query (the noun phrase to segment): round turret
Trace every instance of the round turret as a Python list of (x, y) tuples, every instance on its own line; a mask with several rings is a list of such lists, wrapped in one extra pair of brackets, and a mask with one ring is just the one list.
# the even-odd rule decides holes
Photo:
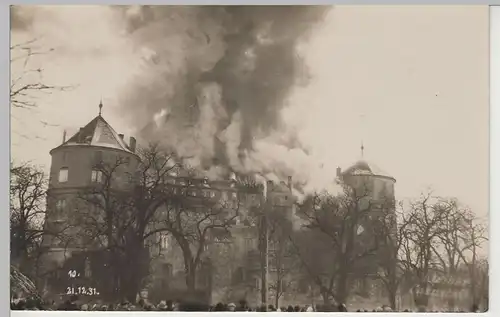
[[(63, 143), (50, 151), (51, 159), (51, 165), (47, 199), (47, 212), (44, 224), (48, 232), (64, 232), (64, 236), (73, 236), (77, 238), (67, 240), (61, 236), (54, 234), (48, 234), (43, 237), (43, 246), (47, 248), (47, 252), (44, 258), (44, 267), (48, 272), (55, 267), (62, 267), (70, 257), (83, 249), (84, 239), (78, 232), (78, 215), (90, 210), (94, 210), (96, 206), (82, 199), (94, 185), (104, 184), (109, 171), (113, 169), (112, 180), (113, 188), (118, 189), (132, 184), (129, 177), (135, 172), (140, 161), (139, 157), (135, 152), (136, 143), (134, 138), (130, 137), (130, 143), (126, 145), (122, 134), (117, 134), (114, 129), (99, 115), (68, 140), (63, 139)], [(63, 287), (59, 285), (55, 288)]]

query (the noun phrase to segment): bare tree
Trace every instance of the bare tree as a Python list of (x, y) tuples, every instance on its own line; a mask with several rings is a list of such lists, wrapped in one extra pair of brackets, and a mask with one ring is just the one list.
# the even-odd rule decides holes
[[(482, 286), (479, 283), (479, 290), (477, 280), (485, 276), (479, 268), (482, 266), (488, 266), (478, 260), (478, 251), (488, 239), (487, 236), (487, 229), (470, 210), (463, 210), (459, 214), (461, 221), (461, 225), (459, 228), (457, 242), (454, 246), (458, 256), (468, 269), (470, 282), (471, 305), (477, 305), (480, 300), (481, 294), (480, 296)], [(450, 247), (453, 244), (444, 239), (443, 243), (444, 245), (447, 241)]]
[(405, 205), (403, 204), (404, 223), (406, 223), (405, 230), (401, 231), (402, 239), (400, 254), (400, 260), (404, 268), (406, 275), (406, 286), (411, 289), (416, 306), (425, 307), (428, 305), (429, 296), (435, 289), (434, 283), (441, 274), (439, 260), (436, 255), (436, 249), (440, 244), (441, 238), (448, 233), (448, 228), (442, 226), (447, 221), (450, 210), (450, 206), (447, 201), (437, 197), (433, 197), (431, 193), (423, 193), (420, 198), (410, 201)]
[(183, 255), (186, 283), (189, 292), (194, 293), (197, 287), (196, 283), (198, 271), (202, 263), (208, 247), (211, 243), (213, 238), (217, 236), (222, 237), (231, 235), (230, 228), (234, 224), (234, 220), (238, 215), (239, 202), (236, 200), (225, 201), (220, 199), (220, 197), (211, 197), (209, 189), (202, 189), (190, 186), (189, 179), (186, 182), (172, 188), (174, 191), (170, 200), (166, 203), (160, 216), (157, 220), (161, 231), (165, 231), (172, 235), (181, 251)]
[(18, 264), (22, 271), (27, 270), (28, 261), (39, 246), (43, 233), (43, 222), (45, 215), (45, 198), (47, 181), (43, 171), (29, 164), (24, 164), (16, 166), (11, 163), (10, 196), (10, 212), (11, 248), (11, 261)]
[[(219, 233), (230, 234), (228, 229), (237, 215), (239, 204), (234, 201), (223, 201), (209, 194), (208, 188), (193, 186), (191, 176), (179, 177), (180, 171), (184, 171), (180, 165), (173, 160), (174, 156), (153, 144), (147, 148), (139, 150), (140, 161), (136, 169), (122, 158), (102, 161), (95, 165), (94, 170), (100, 176), (99, 183), (85, 191), (80, 195), (87, 212), (81, 212), (81, 223), (85, 224), (81, 231), (88, 241), (86, 243), (95, 248), (104, 247), (108, 250), (110, 261), (114, 259), (115, 263), (114, 267), (120, 277), (121, 293), (128, 298), (134, 297), (141, 286), (145, 286), (150, 258), (149, 248), (158, 242), (157, 235), (162, 233), (171, 235), (182, 252), (185, 269), (186, 284), (189, 291), (195, 292), (197, 272), (203, 262), (205, 253), (213, 235)], [(121, 188), (119, 184), (129, 184)], [(126, 171), (121, 170), (125, 165)]]
[(290, 241), (295, 255), (298, 259), (302, 268), (308, 276), (319, 289), (321, 295), (326, 305), (330, 304), (330, 301), (334, 299), (334, 291), (335, 281), (337, 277), (337, 268), (334, 263), (335, 259), (334, 251), (331, 246), (328, 240), (325, 239), (322, 233), (311, 230), (301, 230), (293, 233), (290, 237)]
[[(439, 278), (441, 289), (446, 288), (450, 295), (463, 286), (464, 277), (463, 273), (468, 271), (472, 273), (469, 278), (473, 281), (474, 277), (471, 268), (475, 264), (467, 262), (475, 262), (475, 249), (479, 247), (484, 240), (483, 229), (475, 223), (475, 215), (469, 210), (461, 206), (456, 199), (447, 199), (441, 198), (436, 207), (443, 213), (442, 221), (440, 224), (441, 232), (437, 237), (437, 242), (432, 245), (433, 250), (437, 259)], [(448, 305), (450, 309), (454, 309), (456, 304), (452, 294), (448, 299)], [(474, 290), (471, 288), (471, 298), (474, 303)], [(472, 288), (473, 283), (470, 283)]]
[(168, 173), (175, 167), (170, 155), (154, 144), (139, 151), (140, 159), (135, 160), (128, 157), (111, 157), (101, 159), (95, 162), (93, 169), (93, 184), (79, 194), (79, 199), (81, 203), (79, 214), (78, 223), (81, 240), (90, 249), (106, 249), (109, 275), (118, 294), (134, 300), (148, 273), (149, 261), (149, 247), (154, 239), (155, 234), (168, 228), (159, 228), (155, 222), (163, 210), (162, 207), (171, 197), (167, 182)]
[(40, 55), (45, 55), (54, 51), (53, 47), (48, 49), (39, 44), (39, 39), (35, 38), (28, 41), (12, 45), (10, 48), (10, 57), (11, 69), (15, 70), (11, 73), (10, 94), (10, 102), (12, 107), (19, 108), (32, 109), (37, 106), (36, 99), (42, 94), (50, 94), (56, 91), (64, 91), (71, 88), (67, 86), (53, 85), (46, 82), (43, 77), (43, 69), (39, 67), (32, 67), (32, 59)]
[(52, 211), (46, 209), (47, 187), (47, 179), (45, 173), (39, 168), (27, 163), (17, 165), (11, 162), (10, 195), (10, 246), (11, 264), (15, 265), (23, 273), (31, 277), (38, 287), (44, 274), (50, 272), (43, 272), (42, 263), (42, 258), (46, 254), (47, 248), (43, 243), (44, 240), (53, 240), (66, 241), (67, 230), (71, 227), (66, 224), (56, 226), (47, 221), (47, 218), (51, 216)]
[[(306, 222), (304, 228), (309, 236), (309, 241), (306, 248), (311, 248), (311, 243), (323, 244), (319, 249), (322, 253), (313, 258), (304, 254), (304, 246), (300, 247), (296, 240), (294, 244), (302, 263), (319, 288), (326, 303), (333, 297), (337, 302), (342, 303), (346, 301), (350, 293), (349, 278), (356, 275), (360, 276), (366, 274), (371, 262), (379, 247), (379, 241), (371, 218), (383, 206), (371, 199), (367, 188), (354, 188), (345, 186), (343, 194), (333, 196), (326, 193), (310, 197), (301, 208), (301, 214)], [(324, 263), (328, 270), (321, 270), (317, 266), (321, 261), (317, 261), (317, 256), (330, 257)]]

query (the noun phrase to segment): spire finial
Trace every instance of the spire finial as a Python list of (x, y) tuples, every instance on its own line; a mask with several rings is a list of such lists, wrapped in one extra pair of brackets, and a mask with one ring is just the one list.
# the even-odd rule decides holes
[(102, 100), (102, 96), (99, 104), (99, 116), (101, 116), (102, 112), (102, 106), (103, 108)]
[(361, 145), (361, 156), (363, 159), (364, 155), (364, 144), (362, 140)]

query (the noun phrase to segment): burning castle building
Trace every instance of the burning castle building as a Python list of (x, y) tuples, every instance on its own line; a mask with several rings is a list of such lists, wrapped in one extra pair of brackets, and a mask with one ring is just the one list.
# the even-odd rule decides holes
[[(140, 158), (136, 151), (136, 140), (132, 136), (127, 143), (123, 135), (116, 132), (100, 114), (77, 133), (49, 152), (52, 157), (45, 224), (48, 234), (44, 235), (43, 246), (46, 252), (42, 260), (41, 276), (47, 292), (54, 294), (69, 294), (73, 284), (102, 290), (98, 296), (105, 293), (103, 282), (108, 274), (99, 251), (105, 248), (106, 242), (99, 245), (80, 232), (79, 223), (81, 215), (89, 215), (88, 208), (100, 209), (96, 205), (82, 204), (82, 193), (97, 184), (104, 182), (106, 178), (105, 171), (96, 168), (96, 162), (114, 162), (118, 160), (124, 161), (114, 175), (113, 187), (126, 190), (134, 184), (126, 175), (133, 175), (140, 163)], [(294, 202), (290, 177), (288, 182), (245, 185), (235, 174), (231, 173), (227, 179), (211, 180), (201, 175), (193, 175), (180, 168), (169, 174), (168, 185), (172, 195), (191, 202), (194, 207), (201, 201), (221, 201), (225, 208), (237, 212), (231, 219), (228, 235), (209, 234), (199, 272), (195, 288), (205, 290), (205, 295), (215, 293), (219, 290), (239, 289), (246, 294), (250, 291), (256, 292), (259, 281), (259, 237), (258, 212), (262, 210), (264, 200), (269, 201), (272, 209), (282, 212), (286, 217), (291, 218)], [(156, 233), (146, 240), (148, 254), (138, 255), (150, 259), (149, 276), (144, 285), (150, 294), (179, 294), (179, 289), (185, 288), (183, 255), (172, 236), (164, 233)], [(75, 272), (75, 276), (70, 276), (68, 272)], [(227, 261), (221, 264), (221, 258)], [(208, 267), (210, 261), (215, 264)]]
[[(43, 240), (44, 254), (41, 267), (42, 283), (50, 294), (66, 294), (72, 291), (72, 285), (81, 285), (98, 290), (112, 298), (113, 289), (105, 291), (109, 273), (101, 251), (106, 248), (106, 241), (98, 245), (82, 232), (79, 223), (83, 215), (89, 215), (89, 207), (103, 214), (96, 205), (81, 204), (82, 192), (105, 181), (105, 171), (96, 168), (96, 162), (114, 162), (119, 159), (123, 162), (114, 174), (113, 187), (126, 191), (135, 184), (127, 175), (134, 175), (141, 163), (136, 148), (136, 140), (132, 136), (127, 143), (124, 136), (116, 132), (100, 114), (77, 133), (49, 152), (52, 157), (45, 224), (47, 232)], [(180, 168), (173, 169), (168, 176), (167, 185), (172, 198), (188, 202), (190, 208), (199, 208), (208, 202), (217, 203), (230, 219), (226, 230), (210, 230), (203, 247), (193, 284), (205, 301), (236, 301), (244, 297), (255, 304), (260, 302), (259, 296), (262, 285), (262, 235), (260, 221), (263, 212), (279, 215), (280, 226), (284, 227), (287, 222), (292, 228), (296, 220), (294, 208), (296, 200), (292, 192), (292, 178), (288, 177), (288, 182), (245, 183), (245, 178), (231, 172), (225, 179), (211, 179), (201, 174), (196, 175)], [(183, 251), (171, 233), (159, 232), (145, 240), (146, 253), (137, 255), (148, 263), (147, 278), (140, 283), (151, 299), (159, 300), (179, 296), (186, 288), (186, 266)], [(338, 181), (353, 187), (368, 186), (371, 200), (376, 201), (388, 196), (393, 198), (395, 178), (379, 171), (365, 161), (360, 161), (344, 171), (338, 170)], [(276, 280), (283, 268), (279, 260), (280, 250), (279, 241), (269, 241), (269, 283), (283, 291), (290, 279), (297, 280), (294, 301), (310, 295), (311, 286), (307, 277), (300, 277), (301, 273)], [(167, 215), (169, 210), (165, 210), (158, 215)], [(360, 279), (364, 288), (368, 285)], [(276, 297), (271, 292), (269, 299)], [(74, 272), (75, 276), (70, 276), (69, 272)], [(63, 234), (54, 235), (55, 231)]]

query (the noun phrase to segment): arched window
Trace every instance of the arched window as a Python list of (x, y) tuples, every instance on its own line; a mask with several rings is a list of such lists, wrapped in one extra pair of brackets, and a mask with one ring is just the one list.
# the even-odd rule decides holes
[(68, 180), (68, 172), (69, 172), (67, 167), (64, 167), (59, 170), (59, 171), (58, 181), (61, 183), (67, 182)]

